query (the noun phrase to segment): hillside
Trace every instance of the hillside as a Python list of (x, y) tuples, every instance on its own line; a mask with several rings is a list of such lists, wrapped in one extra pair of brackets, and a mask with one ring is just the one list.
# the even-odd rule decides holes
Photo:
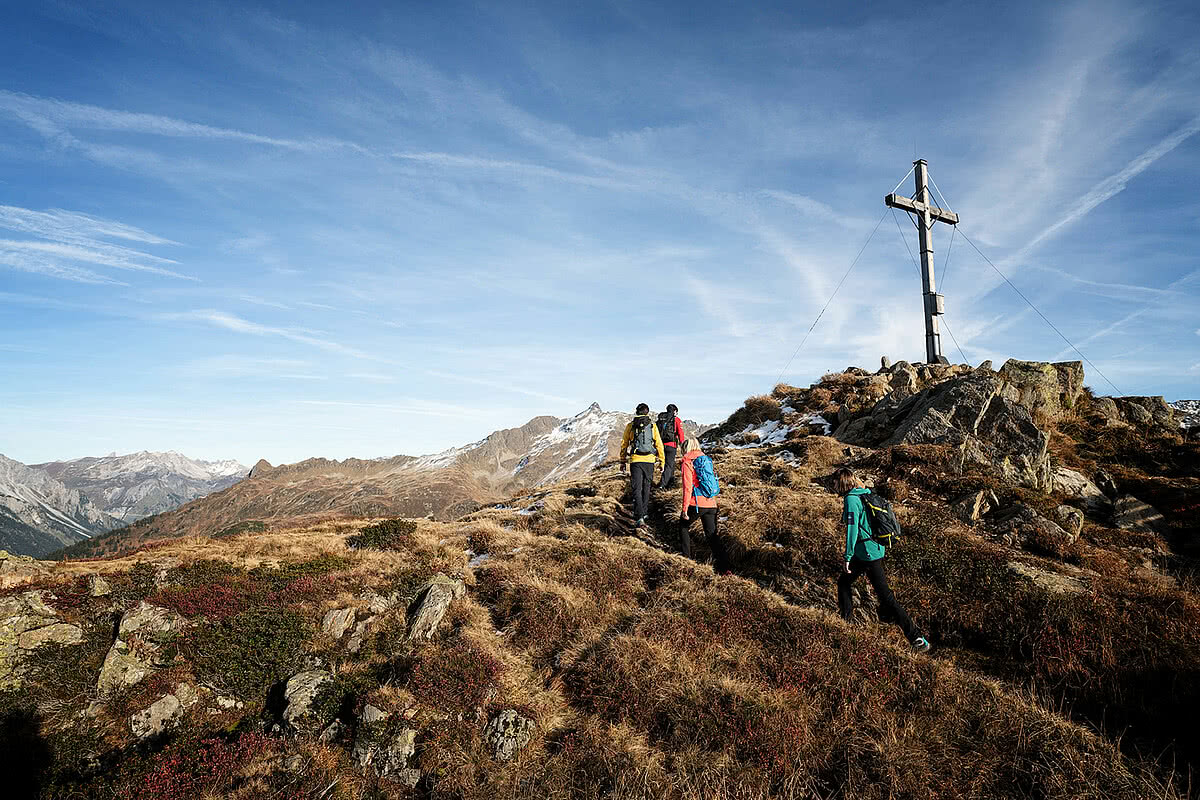
[(480, 441), (424, 457), (398, 456), (386, 459), (310, 459), (296, 464), (273, 466), (262, 460), (250, 471), (247, 479), (169, 512), (150, 517), (69, 550), (70, 557), (120, 553), (152, 541), (191, 535), (223, 535), (242, 526), (259, 529), (281, 524), (346, 517), (429, 516), (450, 520), (484, 505), (498, 503), (517, 491), (580, 476), (616, 454), (623, 428), (632, 415), (605, 411), (594, 404), (573, 418), (536, 417), (521, 427), (497, 431)]
[(70, 488), (80, 491), (105, 513), (124, 524), (179, 507), (189, 501), (228, 487), (245, 476), (250, 469), (233, 460), (210, 462), (189, 458), (177, 452), (143, 452), (120, 456), (115, 454), (33, 465)]
[[(1187, 796), (1200, 742), (1189, 724), (1200, 704), (1192, 674), (1200, 656), (1200, 613), (1194, 577), (1200, 454), (1152, 398), (1096, 398), (1083, 387), (1079, 366), (1011, 362), (1001, 369), (896, 365), (876, 374), (850, 369), (807, 389), (783, 386), (748, 403), (709, 435), (735, 571), (726, 577), (677, 554), (676, 496), (656, 496), (651, 529), (634, 530), (624, 504), (625, 480), (611, 465), (452, 521), (350, 520), (168, 541), (139, 554), (91, 562), (3, 562), (5, 593), (4, 684), (4, 748), (34, 796), (153, 798), (596, 797), (1135, 798)], [(887, 561), (895, 592), (938, 645), (932, 657), (915, 656), (894, 627), (880, 625), (868, 591), (859, 586), (856, 626), (834, 615), (834, 581), (841, 555), (840, 501), (824, 487), (830, 472), (845, 463), (896, 502), (907, 536)]]
[(0, 548), (15, 553), (41, 557), (52, 551), (102, 533), (118, 526), (119, 522), (104, 512), (80, 491), (68, 487), (44, 471), (18, 462), (0, 455)]

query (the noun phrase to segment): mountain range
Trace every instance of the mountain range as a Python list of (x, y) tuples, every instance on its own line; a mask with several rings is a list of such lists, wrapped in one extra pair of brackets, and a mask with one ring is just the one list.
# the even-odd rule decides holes
[[(583, 476), (617, 454), (624, 427), (633, 418), (629, 413), (606, 411), (595, 403), (571, 418), (540, 416), (517, 428), (499, 430), (476, 442), (420, 457), (401, 455), (388, 458), (332, 460), (318, 457), (293, 464), (274, 466), (264, 460), (257, 462), (246, 479), (169, 511), (145, 518), (101, 538), (81, 542), (69, 551), (72, 557), (123, 552), (151, 540), (181, 536), (221, 534), (241, 527), (344, 517), (407, 516), (452, 519), (486, 505), (499, 503), (517, 492)], [(709, 427), (685, 420), (685, 429), (698, 434)]]

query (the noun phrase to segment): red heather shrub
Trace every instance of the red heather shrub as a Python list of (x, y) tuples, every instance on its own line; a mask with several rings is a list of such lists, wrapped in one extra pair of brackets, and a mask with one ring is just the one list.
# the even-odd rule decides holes
[(50, 594), (47, 598), (48, 604), (61, 611), (76, 610), (85, 605), (90, 599), (90, 587), (88, 578), (84, 576), (79, 576), (69, 583), (56, 585), (50, 588)]
[(155, 593), (148, 601), (154, 604), (174, 609), (186, 617), (204, 616), (215, 619), (224, 619), (241, 613), (257, 600), (251, 584), (244, 579), (221, 583), (211, 583), (192, 586), (167, 586)]
[(443, 651), (429, 650), (413, 667), (408, 679), (408, 690), (430, 706), (464, 711), (480, 706), (496, 686), (503, 667), (496, 658), (466, 642), (459, 643)]
[(231, 742), (218, 738), (181, 742), (170, 745), (155, 758), (148, 773), (134, 784), (125, 785), (118, 796), (125, 800), (190, 800), (232, 788), (238, 773), (250, 760), (267, 752), (271, 745), (270, 740), (260, 734), (248, 733)]

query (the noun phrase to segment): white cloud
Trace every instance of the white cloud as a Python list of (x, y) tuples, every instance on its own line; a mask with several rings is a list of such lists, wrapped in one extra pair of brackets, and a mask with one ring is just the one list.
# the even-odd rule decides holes
[(155, 318), (166, 321), (195, 321), (209, 324), (214, 327), (255, 336), (268, 337), (278, 337), (305, 344), (327, 351), (362, 359), (381, 360), (356, 348), (349, 347), (333, 341), (317, 337), (302, 329), (291, 329), (264, 325), (246, 320), (229, 313), (215, 310), (199, 310), (190, 312), (158, 314)]

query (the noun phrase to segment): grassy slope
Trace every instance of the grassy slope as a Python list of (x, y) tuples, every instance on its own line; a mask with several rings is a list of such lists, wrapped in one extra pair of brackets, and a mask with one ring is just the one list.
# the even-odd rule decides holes
[[(266, 737), (258, 733), (269, 685), (298, 667), (302, 652), (316, 652), (333, 665), (340, 679), (310, 727), (315, 732), (336, 715), (353, 727), (355, 710), (369, 700), (420, 730), (417, 764), (427, 776), (419, 791), (433, 797), (1172, 797), (1155, 765), (1122, 754), (1112, 741), (1066, 718), (1052, 701), (1063, 657), (1022, 652), (1028, 631), (994, 642), (979, 617), (995, 611), (992, 596), (965, 597), (992, 579), (1000, 598), (1025, 597), (1030, 629), (1057, 630), (1052, 598), (979, 565), (1004, 557), (966, 529), (917, 522), (922, 500), (911, 500), (911, 541), (895, 564), (897, 591), (926, 623), (962, 643), (931, 659), (912, 655), (893, 628), (848, 626), (832, 613), (832, 568), (838, 559), (837, 500), (811, 483), (845, 456), (831, 439), (795, 442), (801, 466), (789, 468), (762, 450), (717, 455), (726, 512), (744, 577), (722, 577), (673, 553), (672, 507), (656, 502), (660, 522), (652, 532), (633, 537), (620, 501), (625, 481), (610, 469), (591, 481), (527, 497), (536, 514), (494, 509), (452, 524), (421, 521), (400, 552), (349, 552), (344, 542), (363, 522), (341, 522), (294, 530), (172, 542), (145, 554), (144, 562), (183, 564), (157, 589), (139, 558), (58, 565), (58, 581), (98, 571), (109, 574), (122, 606), (145, 596), (186, 613), (197, 625), (179, 645), (183, 661), (104, 705), (96, 719), (79, 723), (110, 635), (101, 601), (88, 599), (78, 580), (58, 588), (64, 615), (90, 621), (83, 646), (39, 652), (33, 691), (5, 698), (9, 752), (39, 766), (44, 788), (74, 797), (317, 797), (372, 798), (377, 790), (350, 762), (348, 743)], [(408, 593), (435, 571), (464, 575), (469, 587), (430, 644), (405, 645), (399, 618), (381, 626), (356, 657), (314, 631), (325, 609), (347, 605), (363, 588)], [(216, 683), (245, 700), (247, 708), (211, 716), (197, 709), (171, 741), (137, 750), (125, 720), (182, 680)], [(538, 722), (534, 740), (515, 763), (500, 767), (485, 753), (474, 708), (517, 708)], [(1108, 645), (1085, 638), (1073, 643), (1081, 660), (1105, 659)], [(468, 571), (466, 549), (492, 557)]]

